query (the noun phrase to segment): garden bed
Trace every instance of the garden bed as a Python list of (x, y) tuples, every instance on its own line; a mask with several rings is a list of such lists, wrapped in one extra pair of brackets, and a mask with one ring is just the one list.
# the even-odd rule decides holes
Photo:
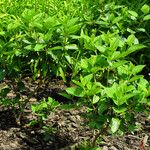
[[(48, 97), (48, 92), (51, 96), (60, 97), (56, 91), (62, 91), (65, 87), (61, 81), (56, 80), (48, 84), (55, 86), (49, 86), (49, 90), (52, 93), (42, 90), (29, 100), (28, 107), (25, 111), (25, 115), (22, 120), (21, 125), (17, 124), (14, 114), (11, 109), (6, 109), (1, 108), (0, 111), (0, 149), (3, 150), (57, 150), (61, 149), (67, 150), (71, 149), (72, 150), (79, 149), (79, 145), (86, 145), (92, 141), (93, 135), (93, 131), (88, 128), (85, 124), (85, 119), (81, 115), (87, 110), (83, 107), (81, 108), (77, 108), (66, 110), (57, 109), (49, 115), (47, 120), (43, 123), (46, 125), (55, 129), (55, 132), (50, 133), (50, 132), (46, 133), (44, 130), (39, 127), (31, 127), (27, 126), (27, 122), (32, 119), (36, 117), (31, 112), (30, 106), (39, 100), (37, 95)], [(138, 149), (143, 150), (149, 150), (150, 144), (150, 124), (141, 113), (137, 116), (137, 120), (140, 124), (139, 130), (134, 133), (127, 134), (127, 133), (123, 136), (110, 136), (106, 130), (101, 136), (99, 140), (99, 146), (104, 150), (134, 150)], [(14, 96), (12, 90), (8, 95), (10, 99)], [(144, 145), (145, 149), (142, 149), (142, 142), (145, 141)], [(28, 87), (30, 86), (29, 83), (24, 81)], [(36, 86), (36, 83), (31, 84), (34, 89), (33, 85)], [(59, 102), (63, 103), (64, 99), (62, 102), (59, 98)], [(26, 97), (23, 94), (22, 97)], [(52, 94), (55, 90), (54, 95)], [(32, 90), (32, 88), (28, 89)]]

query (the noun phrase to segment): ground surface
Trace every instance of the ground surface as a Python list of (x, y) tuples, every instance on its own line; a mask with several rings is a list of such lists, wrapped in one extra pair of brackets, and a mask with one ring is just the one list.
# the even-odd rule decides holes
[[(62, 110), (58, 109), (54, 112), (51, 113), (45, 123), (48, 126), (55, 128), (56, 131), (53, 133), (49, 133), (47, 134), (41, 129), (38, 126), (33, 128), (25, 126), (26, 121), (23, 121), (20, 127), (16, 122), (16, 118), (15, 120), (14, 114), (11, 109), (5, 109), (2, 107), (0, 107), (0, 150), (69, 150), (73, 150), (78, 149), (76, 146), (87, 142), (93, 138), (93, 132), (89, 128), (84, 126), (85, 121), (80, 115), (85, 112), (85, 108), (74, 109), (66, 110)], [(141, 129), (135, 133), (129, 134), (124, 135), (123, 137), (111, 136), (106, 133), (106, 134), (102, 136), (99, 146), (104, 150), (146, 150), (150, 150), (150, 124), (141, 113), (137, 118), (141, 124)], [(30, 104), (35, 102), (42, 97), (46, 97), (49, 95), (56, 97), (58, 97), (57, 92), (62, 90), (66, 87), (60, 82), (54, 82), (49, 83), (49, 88), (44, 88), (42, 85), (41, 88), (34, 97), (32, 97), (28, 108), (26, 112), (25, 120), (30, 120), (34, 118), (30, 111)], [(28, 89), (32, 90), (36, 84), (30, 84), (24, 81)], [(13, 90), (8, 95), (10, 98), (14, 96)], [(27, 93), (25, 91), (22, 95), (25, 97)], [(66, 101), (62, 98), (62, 102)], [(145, 145), (145, 149), (144, 148)]]

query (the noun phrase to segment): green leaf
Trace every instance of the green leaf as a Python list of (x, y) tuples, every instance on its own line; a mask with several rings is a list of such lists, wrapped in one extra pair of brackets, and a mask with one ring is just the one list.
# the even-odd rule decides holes
[(137, 65), (139, 66), (135, 66), (132, 71), (132, 74), (135, 75), (140, 72), (142, 71), (145, 66), (146, 65)]
[(110, 60), (115, 60), (119, 58), (120, 56), (121, 58), (121, 54), (120, 51), (114, 51), (114, 52), (111, 57)]
[(76, 44), (69, 44), (71, 45), (67, 45), (66, 44), (65, 49), (70, 50), (68, 49), (73, 50), (77, 50), (78, 48)]
[(112, 38), (110, 41), (110, 49), (113, 51), (115, 51), (119, 46), (120, 39), (117, 37), (116, 38)]
[(44, 38), (43, 38), (45, 42), (50, 42), (48, 41), (52, 38), (53, 32), (54, 31), (50, 30), (44, 35)]
[(51, 105), (54, 101), (53, 98), (49, 97), (48, 98), (48, 101)]
[(77, 25), (70, 26), (67, 30), (68, 34), (75, 34), (78, 30), (79, 32), (80, 27), (81, 29), (81, 24), (77, 24)]
[(12, 23), (8, 24), (7, 29), (8, 31), (13, 30), (19, 27), (20, 26), (20, 22), (18, 21), (13, 21), (15, 22), (10, 22)]
[(0, 35), (3, 36), (7, 33), (3, 31), (0, 31)]
[(53, 98), (49, 97), (48, 98), (48, 102), (46, 103), (49, 103), (53, 109), (59, 106), (60, 105), (59, 102), (55, 101)]
[(92, 103), (95, 104), (100, 100), (99, 96), (95, 95), (94, 94)]
[(137, 30), (141, 32), (145, 32), (146, 30), (143, 28), (138, 28)]
[(144, 4), (141, 9), (141, 11), (145, 14), (149, 13), (150, 7), (146, 4)]
[(78, 97), (84, 97), (85, 96), (85, 92), (84, 92), (83, 88), (79, 87), (69, 87), (71, 88), (67, 88), (66, 91), (68, 94)]
[(80, 64), (81, 68), (86, 69), (87, 69), (89, 65), (88, 64), (88, 60), (86, 59), (81, 59)]
[(84, 87), (81, 82), (74, 80), (71, 81), (76, 84), (78, 86), (82, 87), (83, 88)]
[(45, 19), (44, 22), (44, 27), (47, 29), (53, 30), (54, 27), (59, 25), (61, 24), (57, 21), (59, 20), (54, 17), (49, 17)]
[(84, 86), (89, 82), (92, 80), (93, 76), (93, 74), (90, 74), (84, 77), (80, 76), (80, 80), (82, 85)]
[(130, 54), (131, 53), (132, 53), (141, 49), (145, 48), (147, 46), (145, 46), (141, 44), (137, 44), (133, 45), (126, 51), (122, 53), (122, 57), (124, 57)]
[(108, 107), (109, 107), (107, 103), (103, 102), (101, 102), (98, 108), (98, 114), (101, 115), (104, 111), (108, 109)]
[(123, 106), (125, 107), (116, 107), (118, 108), (114, 107), (113, 108), (114, 112), (117, 113), (121, 113), (122, 114), (123, 112), (124, 114), (127, 109), (127, 107)]
[(117, 16), (119, 17), (115, 17), (112, 21), (113, 24), (115, 24), (119, 22), (123, 19), (123, 16)]
[(36, 105), (32, 105), (31, 108), (33, 113), (37, 112), (36, 111)]
[(34, 48), (35, 51), (39, 51), (44, 49), (43, 48), (47, 45), (40, 44), (36, 44)]
[(65, 73), (62, 68), (63, 67), (59, 67), (59, 74), (62, 78), (64, 82), (68, 81), (66, 79)]
[(127, 44), (131, 46), (134, 42), (135, 38), (134, 34), (132, 34), (128, 36), (127, 40)]
[(68, 55), (65, 56), (65, 57), (69, 64), (73, 64), (73, 57), (71, 57)]
[(4, 17), (8, 16), (8, 14), (0, 14), (0, 19), (2, 19)]
[(32, 45), (28, 45), (24, 47), (26, 50), (33, 50), (34, 46)]
[[(94, 65), (98, 65), (99, 69), (101, 67), (105, 67), (109, 66), (109, 64), (107, 59), (108, 58), (103, 55), (98, 55), (94, 58), (96, 58), (95, 64), (93, 62), (93, 66)], [(93, 59), (94, 57), (94, 55), (92, 58), (91, 56), (91, 60), (95, 60)]]
[(117, 118), (112, 118), (111, 123), (111, 129), (112, 133), (115, 133), (119, 128), (121, 121)]
[(145, 16), (144, 16), (143, 20), (145, 21), (150, 20), (150, 14), (149, 14)]
[(129, 80), (127, 81), (129, 82), (133, 82), (138, 80), (144, 76), (141, 75), (137, 75), (133, 77)]
[(90, 90), (87, 92), (88, 97), (89, 96), (93, 96), (94, 95), (102, 92), (102, 89), (99, 87), (95, 85), (93, 86), (91, 82), (91, 86), (90, 88), (88, 85), (90, 85), (90, 81), (87, 85), (88, 89)]
[(97, 44), (97, 46), (95, 43), (95, 47), (102, 53), (104, 53), (106, 51), (106, 47), (105, 46), (101, 46)]
[(79, 18), (77, 16), (76, 18), (68, 19), (67, 25), (68, 27), (71, 26), (75, 25), (79, 20)]
[(127, 31), (132, 34), (135, 34), (136, 32), (129, 28), (127, 28)]
[(66, 93), (60, 93), (58, 94), (70, 100), (72, 100), (72, 96)]
[(136, 17), (134, 18), (138, 17), (138, 14), (134, 11), (129, 11), (131, 10), (127, 11), (134, 17)]
[(41, 23), (37, 22), (31, 22), (30, 25), (32, 28), (36, 28), (40, 30), (44, 29), (43, 28), (43, 25)]
[(56, 47), (49, 48), (48, 51), (49, 54), (49, 51), (60, 50), (62, 50), (62, 46), (54, 46)]
[[(128, 93), (130, 94), (125, 94), (121, 100), (122, 102), (127, 102), (127, 100), (128, 100), (136, 95), (136, 93)], [(125, 103), (123, 103), (123, 104), (124, 104)], [(119, 106), (119, 105), (118, 104), (118, 106)]]

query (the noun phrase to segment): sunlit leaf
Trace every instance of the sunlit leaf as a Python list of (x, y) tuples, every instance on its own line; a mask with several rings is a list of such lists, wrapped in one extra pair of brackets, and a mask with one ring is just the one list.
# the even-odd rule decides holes
[(85, 96), (85, 92), (84, 92), (83, 88), (79, 87), (69, 87), (71, 88), (67, 88), (66, 91), (67, 93), (72, 95), (73, 96), (80, 97), (84, 97)]
[(145, 21), (150, 20), (150, 14), (149, 14), (145, 16), (144, 16), (143, 20)]
[(117, 118), (112, 118), (111, 123), (111, 129), (112, 133), (115, 133), (119, 128), (121, 121)]
[(145, 14), (149, 13), (150, 7), (146, 4), (144, 4), (141, 9), (141, 11)]
[(95, 104), (99, 101), (100, 97), (99, 99), (99, 96), (95, 95), (94, 94), (92, 103)]
[(40, 44), (36, 44), (34, 48), (35, 51), (39, 51), (44, 49), (43, 48), (47, 45)]

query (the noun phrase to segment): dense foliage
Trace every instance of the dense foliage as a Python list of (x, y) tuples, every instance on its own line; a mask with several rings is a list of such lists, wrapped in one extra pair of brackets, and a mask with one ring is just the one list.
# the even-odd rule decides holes
[[(0, 104), (9, 107), (15, 107), (19, 105), (20, 109), (20, 115), (29, 100), (37, 89), (32, 93), (30, 93), (26, 101), (20, 101), (20, 97), (19, 93), (25, 89), (22, 79), (26, 77), (30, 77), (34, 80), (39, 80), (39, 87), (44, 80), (60, 77), (68, 87), (65, 93), (60, 93), (68, 98), (73, 99), (77, 97), (76, 103), (78, 107), (82, 106), (86, 106), (88, 112), (85, 117), (89, 119), (87, 125), (94, 129), (98, 129), (101, 133), (104, 129), (108, 129), (110, 133), (115, 134), (115, 133), (122, 134), (126, 131), (133, 131), (136, 129), (135, 118), (136, 114), (143, 111), (147, 114), (150, 104), (150, 86), (149, 82), (150, 62), (150, 30), (149, 26), (150, 22), (150, 6), (144, 1), (139, 2), (133, 1), (131, 6), (130, 1), (119, 1), (118, 3), (100, 0), (68, 0), (64, 1), (60, 0), (45, 0), (41, 1), (37, 0), (33, 1), (26, 0), (22, 1), (3, 0), (0, 4), (0, 83), (9, 78), (15, 84), (17, 84), (16, 97), (11, 101), (7, 98), (7, 94), (11, 90), (12, 86), (0, 87)], [(32, 111), (37, 114), (38, 120), (29, 124), (40, 122), (55, 108), (61, 106), (54, 100), (49, 97), (48, 101), (43, 100), (37, 105), (32, 105)]]

